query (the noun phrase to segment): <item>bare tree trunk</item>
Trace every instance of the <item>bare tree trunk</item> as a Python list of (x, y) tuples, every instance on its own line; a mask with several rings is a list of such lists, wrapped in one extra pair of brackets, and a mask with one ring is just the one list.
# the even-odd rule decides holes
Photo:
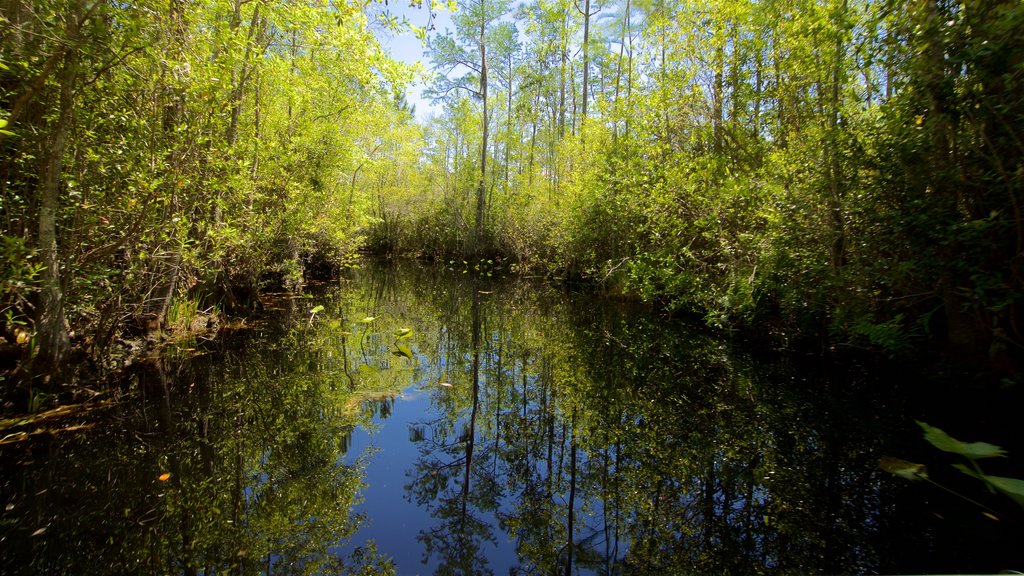
[(583, 128), (588, 112), (589, 69), (589, 39), (590, 9), (590, 0), (585, 0), (583, 12), (584, 26), (583, 47), (583, 56), (582, 99), (580, 125), (580, 130), (581, 138), (583, 138)]
[(488, 76), (485, 38), (486, 20), (482, 15), (479, 30), (480, 74), (479, 90), (482, 100), (482, 139), (480, 151), (480, 171), (476, 202), (476, 215), (474, 235), (474, 245), (471, 252), (476, 255), (483, 249), (483, 227), (486, 202), (486, 166), (488, 147)]

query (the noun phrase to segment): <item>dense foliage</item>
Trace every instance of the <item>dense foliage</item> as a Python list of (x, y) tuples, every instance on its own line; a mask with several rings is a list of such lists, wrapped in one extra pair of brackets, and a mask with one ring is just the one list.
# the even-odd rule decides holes
[[(755, 326), (764, 333), (801, 334), (900, 353), (928, 339), (983, 360), (995, 359), (1007, 367), (1024, 342), (1020, 327), (1022, 229), (1020, 210), (1024, 114), (1023, 9), (1019, 3), (867, 0), (766, 1), (608, 0), (603, 2), (529, 1), (514, 7), (481, 0), (456, 21), (456, 34), (432, 40), (432, 51), (440, 74), (435, 93), (445, 107), (426, 127), (427, 186), (419, 203), (391, 205), (387, 228), (375, 227), (369, 238), (380, 248), (439, 257), (484, 253), (508, 256), (520, 268), (582, 276), (659, 302), (671, 309), (699, 313), (719, 327)], [(482, 246), (473, 230), (484, 198)], [(482, 17), (485, 5), (504, 12), (503, 18)], [(490, 96), (478, 76), (488, 70)]]
[(401, 94), (412, 75), (382, 52), (373, 27), (401, 26), (378, 5), (327, 0), (279, 3), (256, 0), (156, 0), (122, 4), (82, 0), (6, 0), (0, 17), (0, 216), (0, 328), (4, 352), (38, 375), (65, 364), (71, 347), (99, 356), (124, 329), (160, 329), (201, 309), (242, 310), (269, 277), (288, 286), (312, 266), (335, 268), (362, 246), (381, 252), (512, 261), (517, 269), (586, 278), (726, 327), (751, 327), (780, 336), (800, 334), (900, 353), (927, 339), (1014, 372), (1023, 340), (1020, 309), (1024, 239), (1019, 201), (1024, 171), (1024, 6), (1008, 0), (970, 2), (869, 0), (583, 0), (474, 0), (458, 6), (454, 31), (427, 38), (438, 77), (432, 90), (442, 111), (418, 127)]
[(333, 267), (351, 257), (359, 243), (358, 229), (367, 219), (369, 199), (356, 177), (367, 179), (380, 155), (412, 119), (398, 103), (411, 72), (384, 54), (375, 34), (383, 28), (377, 5), (343, 1), (283, 3), (254, 0), (161, 0), (121, 3), (81, 0), (4, 2), (0, 20), (0, 95), (3, 101), (0, 213), (2, 217), (2, 335), (9, 343), (30, 344), (37, 374), (65, 364), (72, 335), (81, 349), (100, 356), (123, 329), (163, 329), (184, 312), (217, 307), (230, 312), (253, 305), (258, 282), (269, 274), (282, 284), (295, 284), (309, 265)]

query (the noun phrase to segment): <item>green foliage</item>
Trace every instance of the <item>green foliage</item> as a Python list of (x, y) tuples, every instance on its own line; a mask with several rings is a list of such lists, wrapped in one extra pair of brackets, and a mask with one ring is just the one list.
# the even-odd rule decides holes
[[(160, 327), (182, 318), (179, 296), (199, 297), (207, 304), (229, 304), (223, 296), (238, 286), (252, 287), (268, 279), (292, 288), (302, 283), (308, 268), (336, 270), (348, 264), (363, 242), (361, 230), (372, 220), (373, 184), (391, 178), (394, 188), (407, 182), (418, 139), (408, 113), (392, 98), (411, 78), (411, 71), (384, 55), (366, 14), (374, 10), (360, 3), (282, 4), (214, 0), (196, 3), (90, 4), (76, 1), (18, 2), (4, 18), (11, 26), (0, 51), (0, 95), (5, 101), (0, 137), (4, 183), (0, 188), (2, 223), (0, 310), (24, 309), (42, 266), (37, 228), (44, 177), (40, 164), (57, 166), (58, 207), (54, 216), (63, 302), (71, 330), (101, 350), (119, 329)], [(49, 160), (50, 150), (62, 150), (59, 158)], [(63, 138), (60, 149), (51, 140)]]
[[(517, 269), (591, 278), (676, 309), (702, 314), (710, 324), (727, 327), (771, 325), (774, 332), (820, 336), (901, 356), (929, 335), (961, 351), (998, 355), (1021, 344), (1020, 196), (1024, 102), (1019, 64), (1024, 48), (1010, 26), (1024, 18), (1018, 5), (999, 1), (972, 6), (924, 4), (896, 12), (875, 1), (822, 0), (795, 5), (722, 0), (710, 7), (683, 0), (644, 7), (620, 1), (596, 9), (605, 26), (592, 30), (585, 62), (582, 47), (583, 15), (560, 2), (533, 2), (518, 8), (523, 42), (508, 43), (498, 33), (487, 41), (491, 68), (501, 75), (490, 116), (496, 142), (490, 146), (486, 232), (489, 248), (517, 262)], [(444, 258), (461, 254), (471, 238), (480, 135), (480, 101), (448, 93), (448, 87), (473, 85), (464, 67), (439, 85), (447, 95), (440, 115), (430, 121), (421, 205), (392, 213), (373, 244), (396, 252)], [(439, 62), (456, 63), (456, 52), (477, 41), (472, 29), (462, 25), (462, 46), (446, 36), (435, 43)], [(590, 73), (588, 118), (582, 118), (584, 65)]]
[(937, 448), (944, 451), (958, 454), (972, 460), (980, 458), (987, 458), (1005, 456), (1005, 451), (998, 447), (984, 442), (964, 443), (953, 438), (940, 429), (919, 421), (918, 425), (924, 430), (924, 439)]
[(924, 439), (940, 450), (960, 455), (967, 459), (971, 465), (954, 464), (955, 468), (965, 474), (984, 482), (990, 490), (994, 489), (1004, 493), (1024, 508), (1024, 480), (984, 474), (976, 460), (980, 459), (1006, 456), (1006, 451), (998, 446), (983, 442), (966, 443), (955, 439), (942, 430), (919, 421), (918, 425), (924, 430)]

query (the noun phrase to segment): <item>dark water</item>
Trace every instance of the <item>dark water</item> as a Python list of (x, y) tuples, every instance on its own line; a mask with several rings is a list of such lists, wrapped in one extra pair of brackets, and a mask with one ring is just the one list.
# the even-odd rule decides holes
[[(1003, 420), (1020, 408), (921, 397), (921, 384), (904, 374), (871, 375), (849, 365), (828, 367), (812, 357), (754, 358), (737, 345), (645, 310), (525, 282), (471, 278), (471, 274), (420, 267), (367, 265), (339, 287), (321, 288), (308, 299), (281, 299), (267, 321), (212, 342), (184, 345), (129, 375), (116, 397), (108, 395), (73, 414), (19, 428), (30, 436), (6, 436), (0, 446), (0, 572), (4, 574), (811, 574), (1024, 571), (1024, 541), (1019, 505), (952, 468), (957, 458), (926, 445), (913, 419), (1013, 446), (1015, 426)], [(961, 495), (885, 473), (876, 464), (886, 454), (929, 464), (932, 479)], [(1020, 478), (1023, 455), (1010, 454), (984, 471)]]

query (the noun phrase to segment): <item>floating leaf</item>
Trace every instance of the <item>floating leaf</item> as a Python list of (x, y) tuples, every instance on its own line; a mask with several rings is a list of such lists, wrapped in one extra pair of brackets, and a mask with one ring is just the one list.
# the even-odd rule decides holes
[(158, 478), (159, 481), (164, 482), (162, 481), (167, 481), (171, 476), (171, 474), (169, 473), (162, 473)]
[(440, 382), (439, 385), (443, 387), (447, 387), (448, 388), (453, 387), (453, 384), (449, 382)]
[(309, 312), (312, 314), (316, 314), (324, 310), (324, 306), (322, 305), (317, 305)]
[(47, 529), (48, 528), (44, 527), (38, 529), (31, 534), (31, 537), (35, 537), (43, 535), (46, 531)]
[(409, 328), (402, 328), (395, 331), (394, 334), (398, 339), (402, 339), (407, 338), (411, 336), (413, 331)]
[(986, 458), (1004, 456), (1007, 452), (998, 446), (983, 442), (966, 443), (953, 438), (942, 430), (920, 421), (916, 422), (924, 431), (924, 436), (927, 441), (937, 448), (941, 450), (962, 455), (970, 459)]
[(883, 456), (878, 463), (879, 468), (885, 471), (909, 480), (920, 480), (928, 478), (927, 469), (925, 465), (911, 462), (893, 457)]
[(360, 323), (367, 324), (371, 323), (376, 320), (376, 317), (369, 316), (357, 321)]
[(396, 350), (392, 352), (393, 355), (403, 357), (408, 359), (412, 359), (412, 353), (410, 349), (406, 347), (399, 344), (395, 344)]

